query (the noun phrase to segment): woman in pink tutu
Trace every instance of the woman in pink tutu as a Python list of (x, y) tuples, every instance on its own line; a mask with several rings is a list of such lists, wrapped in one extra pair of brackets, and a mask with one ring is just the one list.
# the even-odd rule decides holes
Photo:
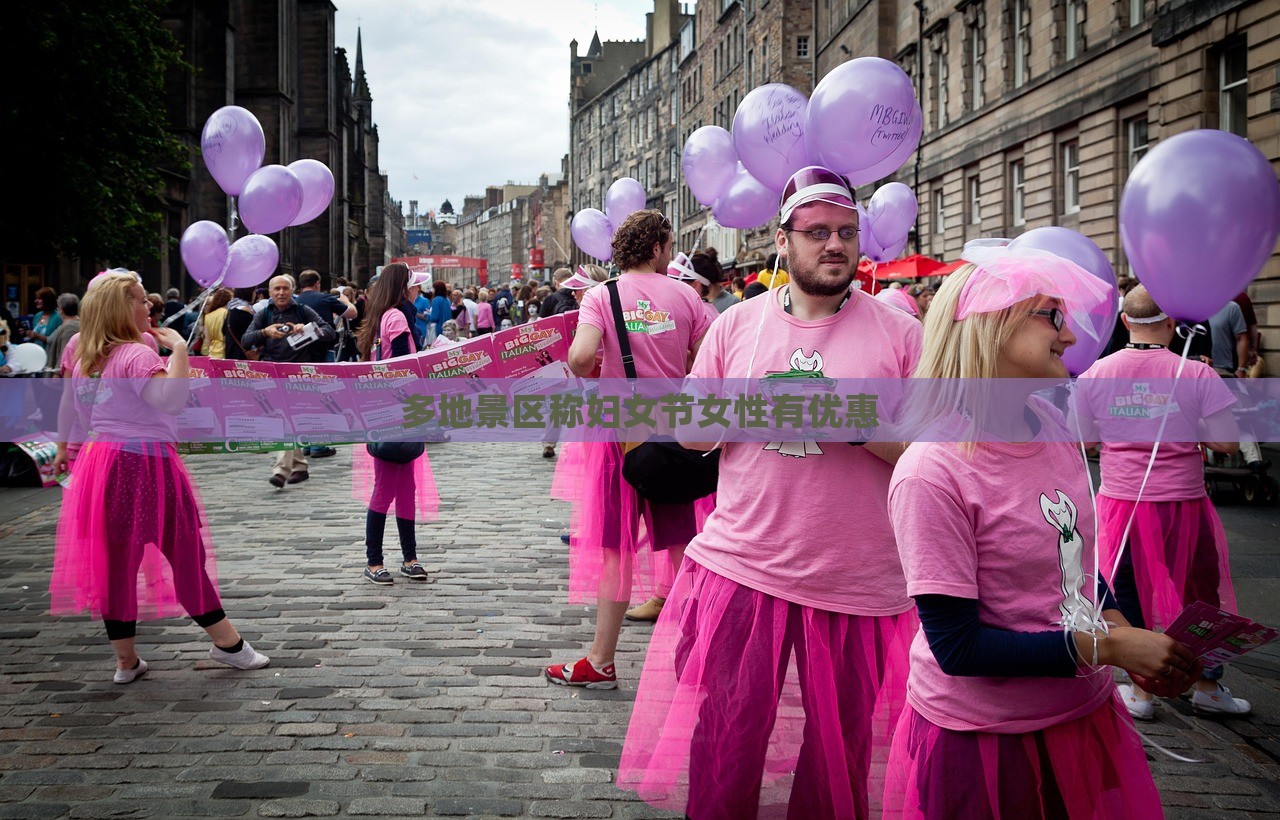
[[(551, 498), (574, 504), (571, 516), (571, 531), (577, 515), (577, 505), (580, 501), (582, 486), (585, 479), (585, 444), (580, 441), (569, 441), (564, 444), (558, 457), (551, 488)], [(559, 284), (560, 289), (569, 291), (575, 301), (574, 311), (579, 309), (583, 298), (589, 290), (608, 280), (608, 274), (602, 267), (592, 264), (585, 264), (578, 267), (577, 271)], [(587, 374), (587, 378), (599, 378), (599, 367)], [(561, 539), (569, 544), (569, 536), (565, 534)]]
[[(617, 686), (614, 657), (625, 611), (629, 605), (635, 573), (652, 573), (651, 563), (665, 558), (678, 567), (684, 548), (695, 533), (693, 504), (656, 504), (643, 499), (622, 476), (623, 444), (605, 441), (587, 444), (580, 509), (570, 547), (570, 602), (582, 600), (594, 593), (597, 605), (595, 638), (585, 657), (548, 667), (544, 674), (554, 684), (612, 690)], [(625, 328), (638, 378), (683, 379), (709, 323), (694, 292), (665, 276), (673, 240), (671, 223), (658, 211), (646, 210), (632, 214), (618, 227), (613, 240), (613, 259), (623, 271), (616, 285), (623, 313), (632, 315)], [(596, 367), (597, 355), (603, 348), (602, 378), (617, 380), (626, 376), (608, 287), (591, 289), (582, 300), (577, 331), (569, 353), (569, 365), (578, 376), (587, 376)]]
[[(1197, 361), (1185, 361), (1166, 347), (1174, 340), (1175, 325), (1140, 284), (1126, 295), (1121, 318), (1130, 333), (1130, 344), (1090, 367), (1078, 382), (1076, 409), (1087, 439), (1096, 427), (1103, 440), (1100, 453), (1101, 481), (1097, 499), (1102, 569), (1111, 578), (1118, 605), (1132, 624), (1164, 631), (1187, 605), (1199, 601), (1235, 613), (1236, 607), (1224, 529), (1205, 488), (1197, 425), (1202, 424), (1215, 440), (1203, 443), (1210, 450), (1231, 455), (1238, 450), (1239, 432), (1230, 409), (1236, 399), (1214, 368)], [(1206, 671), (1197, 683), (1190, 703), (1201, 714), (1242, 716), (1251, 712), (1251, 704), (1221, 685), (1222, 665)], [(1128, 400), (1135, 379), (1154, 387), (1150, 400), (1167, 399), (1179, 411), (1169, 415), (1161, 434), (1161, 417), (1112, 416), (1107, 408), (1120, 389)], [(1130, 713), (1138, 720), (1154, 720), (1155, 698), (1129, 682), (1119, 687)], [(1162, 438), (1149, 477), (1147, 471), (1158, 434)]]
[(922, 628), (913, 642), (906, 708), (896, 730), (886, 775), (885, 816), (915, 818), (1089, 818), (1153, 818), (1163, 813), (1138, 733), (1121, 703), (1108, 666), (1122, 667), (1142, 687), (1165, 697), (1188, 689), (1200, 666), (1187, 647), (1166, 636), (1130, 626), (1095, 576), (1091, 497), (1085, 465), (1056, 407), (1030, 395), (1047, 380), (1068, 377), (1061, 355), (1076, 339), (1064, 322), (1068, 313), (1087, 327), (1091, 308), (1110, 298), (1096, 280), (1073, 263), (1039, 251), (1000, 249), (977, 251), (940, 289), (925, 319), (924, 351), (915, 376), (964, 383), (940, 408), (940, 431), (910, 446), (895, 470), (888, 504), (910, 594), (915, 599)]
[[(425, 520), (434, 520), (438, 513), (439, 501), (428, 457), (425, 452), (407, 463), (397, 463), (372, 457), (365, 448), (357, 447), (353, 453), (353, 487), (366, 504), (366, 549), (367, 565), (363, 573), (365, 580), (378, 585), (391, 585), (395, 581), (383, 563), (383, 541), (387, 517), (393, 503), (396, 511), (396, 522), (403, 559), (397, 571), (411, 582), (424, 582), (429, 579), (426, 569), (417, 559), (415, 526), (419, 514)], [(365, 315), (357, 339), (358, 348), (364, 361), (381, 361), (417, 353), (406, 315), (398, 308), (408, 297), (411, 273), (404, 263), (394, 263), (385, 267), (370, 288)]]
[[(60, 430), (72, 431), (72, 416), (78, 416), (89, 439), (80, 451), (73, 480), (64, 496), (51, 583), (51, 615), (87, 613), (102, 619), (116, 656), (115, 684), (129, 684), (147, 672), (147, 665), (135, 648), (136, 620), (172, 617), (186, 611), (212, 638), (211, 659), (241, 669), (258, 669), (270, 662), (239, 635), (220, 605), (210, 533), (199, 500), (176, 448), (176, 417), (187, 399), (188, 355), (185, 340), (171, 328), (150, 328), (148, 297), (133, 272), (113, 272), (97, 277), (82, 303), (82, 322), (69, 388), (64, 393), (59, 418)], [(167, 364), (141, 339), (147, 333), (173, 352)], [(58, 442), (57, 470), (68, 460), (68, 440)]]

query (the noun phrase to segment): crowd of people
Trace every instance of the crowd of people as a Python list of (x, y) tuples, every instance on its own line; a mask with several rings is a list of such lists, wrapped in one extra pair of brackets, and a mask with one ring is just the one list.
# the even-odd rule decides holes
[[(619, 686), (615, 655), (624, 619), (655, 620), (616, 780), (652, 804), (696, 818), (754, 818), (764, 806), (784, 806), (793, 817), (1156, 817), (1161, 805), (1134, 721), (1154, 719), (1158, 700), (1189, 692), (1197, 714), (1244, 715), (1251, 708), (1163, 628), (1194, 600), (1234, 610), (1225, 534), (1204, 489), (1197, 444), (1164, 445), (1149, 466), (1150, 445), (1111, 444), (1086, 406), (1058, 407), (1028, 389), (1019, 400), (993, 410), (1002, 438), (969, 413), (964, 396), (938, 418), (944, 434), (921, 442), (808, 441), (795, 448), (753, 441), (678, 440), (690, 473), (718, 458), (715, 492), (689, 497), (643, 491), (623, 472), (650, 444), (598, 441), (567, 443), (559, 454), (552, 494), (572, 503), (568, 553), (570, 600), (596, 606), (591, 646), (543, 670), (551, 684), (599, 689)], [(209, 634), (213, 659), (247, 671), (269, 662), (237, 633), (221, 606), (210, 532), (166, 418), (183, 406), (192, 335), (206, 356), (284, 361), (383, 361), (574, 309), (579, 314), (566, 365), (579, 377), (693, 379), (957, 379), (1034, 384), (1068, 377), (1061, 355), (1077, 340), (1065, 320), (1096, 308), (1096, 287), (1082, 269), (1031, 252), (989, 248), (932, 288), (916, 285), (874, 297), (854, 287), (860, 225), (852, 189), (834, 172), (812, 166), (793, 176), (782, 196), (775, 262), (751, 281), (729, 278), (714, 249), (676, 254), (671, 223), (658, 211), (638, 211), (618, 226), (613, 241), (614, 278), (597, 265), (555, 271), (549, 282), (456, 288), (395, 262), (362, 289), (342, 279), (328, 292), (315, 271), (273, 277), (262, 290), (214, 291), (184, 336), (182, 301), (151, 299), (131, 271), (99, 274), (80, 303), (44, 293), (35, 332), (67, 377), (125, 376), (136, 391), (104, 411), (81, 389), (63, 392), (59, 430), (92, 430), (84, 447), (63, 435), (57, 464), (71, 467), (50, 588), (53, 614), (88, 612), (100, 620), (116, 654), (115, 683), (129, 684), (148, 671), (134, 644), (136, 620), (185, 613)], [(366, 508), (364, 581), (379, 585), (428, 580), (431, 569), (417, 557), (417, 527), (438, 515), (439, 495), (425, 448), (415, 441), (354, 447), (353, 491)], [(1126, 341), (1081, 378), (1194, 378), (1207, 449), (1228, 454), (1240, 448), (1229, 391), (1216, 367), (1169, 351), (1175, 327), (1142, 286), (1133, 286), (1121, 305)], [(269, 482), (280, 488), (308, 479), (308, 453), (301, 448), (277, 454)], [(1101, 450), (1102, 483), (1095, 508), (1085, 458), (1062, 432), (1071, 423)], [(383, 533), (393, 514), (402, 558), (387, 569)], [(1229, 363), (1248, 367), (1255, 340)], [(289, 343), (309, 326), (315, 338), (304, 346)]]

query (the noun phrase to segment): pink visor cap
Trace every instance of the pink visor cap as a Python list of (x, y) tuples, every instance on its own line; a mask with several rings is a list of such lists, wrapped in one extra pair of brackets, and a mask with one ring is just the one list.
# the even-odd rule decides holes
[(913, 316), (919, 317), (917, 301), (902, 288), (882, 289), (874, 298)]
[(846, 208), (856, 210), (854, 194), (846, 180), (838, 174), (822, 166), (809, 166), (801, 169), (791, 176), (783, 190), (780, 211), (781, 222), (785, 224), (797, 208), (805, 204), (820, 201)]
[(697, 273), (693, 267), (686, 253), (680, 252), (673, 259), (666, 270), (667, 276), (680, 281), (696, 281), (707, 286), (711, 285), (710, 281), (705, 277)]
[(580, 266), (574, 273), (559, 284), (560, 289), (577, 290), (587, 290), (601, 283), (587, 276)]

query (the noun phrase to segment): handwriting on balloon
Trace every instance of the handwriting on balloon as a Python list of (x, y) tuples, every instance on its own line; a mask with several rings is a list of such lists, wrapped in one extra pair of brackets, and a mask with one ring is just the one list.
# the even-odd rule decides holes
[(904, 109), (876, 104), (872, 109), (867, 120), (877, 125), (871, 137), (871, 146), (903, 143), (914, 122), (915, 111), (908, 109)]
[(769, 93), (766, 102), (767, 113), (764, 118), (765, 130), (764, 139), (770, 146), (786, 137), (791, 143), (804, 136), (804, 116), (808, 102), (804, 97), (788, 90), (776, 90)]

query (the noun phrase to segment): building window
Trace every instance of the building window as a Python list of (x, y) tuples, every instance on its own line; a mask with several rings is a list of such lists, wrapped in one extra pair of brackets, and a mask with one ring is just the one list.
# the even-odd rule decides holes
[(796, 37), (796, 55), (797, 59), (808, 59), (810, 56), (810, 37), (807, 35), (801, 35)]
[(670, 125), (675, 126), (678, 120), (678, 103), (677, 92), (673, 89), (670, 96)]
[(1219, 129), (1247, 138), (1247, 46), (1242, 40), (1222, 48), (1219, 58)]
[(1029, 77), (1030, 40), (1030, 15), (1029, 0), (1014, 0), (1012, 11), (1013, 41), (1014, 58), (1013, 63), (1013, 83), (1014, 89), (1020, 87), (1026, 83)]
[(946, 33), (945, 29), (931, 37), (931, 59), (930, 92), (932, 100), (935, 127), (940, 129), (946, 126), (948, 122), (947, 112), (948, 92)]
[(1146, 153), (1149, 147), (1148, 130), (1148, 121), (1145, 115), (1126, 121), (1126, 138), (1127, 170), (1131, 174), (1139, 161)]
[(965, 52), (965, 79), (968, 84), (968, 105), (970, 111), (978, 111), (984, 103), (983, 88), (985, 80), (985, 13), (981, 6), (974, 4), (966, 8), (966, 26), (967, 48)]
[(1078, 213), (1080, 209), (1080, 191), (1079, 187), (1080, 179), (1079, 150), (1078, 142), (1074, 140), (1061, 144), (1063, 207), (1063, 213), (1068, 214)]
[(967, 195), (969, 215), (968, 221), (970, 225), (980, 225), (982, 220), (981, 215), (980, 182), (979, 175), (975, 174), (967, 178)]
[(678, 183), (678, 173), (680, 165), (680, 154), (679, 150), (672, 148), (669, 154), (669, 181), (672, 183)]
[(1025, 173), (1025, 166), (1023, 160), (1017, 160), (1010, 163), (1009, 170), (1010, 179), (1012, 223), (1015, 226), (1021, 226), (1026, 224), (1025, 203), (1026, 186)]
[(760, 59), (760, 66), (763, 78), (767, 80), (769, 76), (769, 64), (768, 60), (769, 54), (769, 38), (766, 36), (762, 38), (760, 48), (761, 52)]
[(1133, 27), (1139, 25), (1145, 20), (1146, 12), (1146, 0), (1128, 0), (1128, 26)]
[(1084, 49), (1083, 35), (1084, 25), (1084, 0), (1066, 0), (1065, 7), (1065, 41), (1064, 56), (1066, 61), (1071, 61), (1078, 57)]
[(617, 163), (620, 159), (620, 147), (617, 130), (612, 133), (612, 162)]
[(934, 233), (939, 235), (944, 233), (946, 229), (945, 222), (945, 201), (943, 191), (940, 189), (934, 191), (933, 197), (934, 201)]
[(754, 87), (755, 81), (754, 70), (755, 72), (754, 61), (755, 54), (754, 49), (748, 49), (746, 57), (746, 74), (748, 86)]

